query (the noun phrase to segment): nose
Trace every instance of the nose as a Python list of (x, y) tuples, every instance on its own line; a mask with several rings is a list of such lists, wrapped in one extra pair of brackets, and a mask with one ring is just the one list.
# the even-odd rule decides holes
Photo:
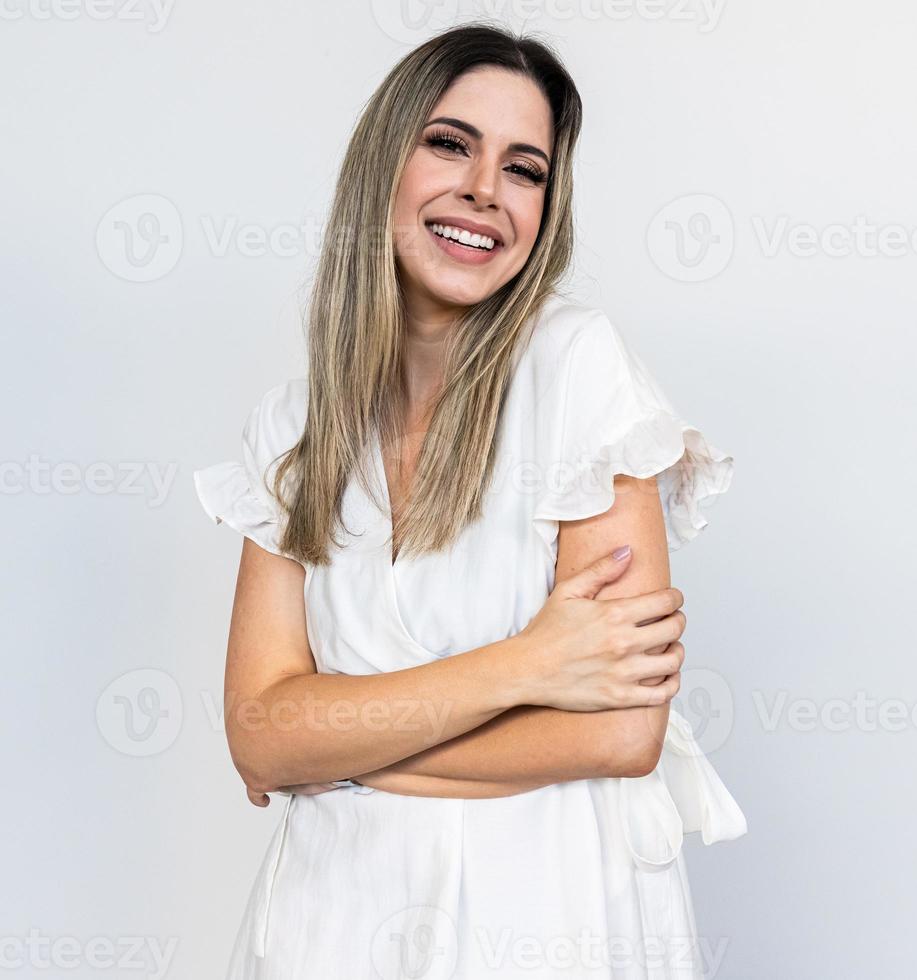
[(499, 160), (490, 160), (482, 156), (468, 166), (460, 191), (460, 195), (464, 200), (475, 203), (478, 207), (495, 207), (499, 206), (500, 182), (500, 175)]

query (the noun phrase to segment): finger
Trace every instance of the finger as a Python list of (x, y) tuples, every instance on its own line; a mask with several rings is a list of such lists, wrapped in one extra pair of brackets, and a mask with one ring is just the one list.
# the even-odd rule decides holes
[(686, 627), (686, 616), (681, 610), (677, 610), (671, 614), (655, 621), (642, 626), (638, 625), (631, 628), (625, 627), (629, 632), (628, 641), (632, 643), (642, 652), (665, 645), (671, 645), (680, 640)]
[(296, 787), (297, 794), (306, 795), (315, 795), (343, 788), (332, 783), (315, 783), (305, 784)]
[(609, 606), (614, 605), (617, 617), (623, 615), (625, 621), (638, 625), (667, 617), (680, 609), (684, 603), (684, 597), (679, 589), (674, 587), (652, 591), (634, 596), (594, 600)]
[(265, 807), (269, 805), (270, 799), (268, 795), (251, 789), (250, 787), (246, 786), (246, 791), (250, 802), (259, 807)]
[(656, 706), (668, 702), (679, 692), (681, 675), (679, 671), (668, 676), (659, 684), (654, 686), (635, 683), (627, 685), (619, 706), (628, 707), (643, 707)]
[(281, 790), (297, 795), (314, 795), (342, 788), (331, 782), (317, 782), (315, 783), (298, 784), (290, 786), (281, 787)]
[(641, 682), (651, 679), (664, 677), (672, 674), (681, 669), (685, 654), (684, 647), (680, 642), (671, 643), (667, 652), (660, 654), (634, 654), (632, 658), (632, 665), (635, 677), (639, 678)]
[(680, 672), (675, 672), (667, 677), (661, 684), (653, 687), (644, 687), (643, 689), (651, 693), (649, 697), (648, 705), (658, 705), (671, 701), (677, 694), (680, 688), (681, 678)]
[(628, 549), (627, 553), (617, 558), (610, 552), (591, 563), (577, 573), (562, 581), (556, 588), (565, 598), (593, 598), (605, 585), (618, 579), (623, 575), (630, 563), (632, 552)]

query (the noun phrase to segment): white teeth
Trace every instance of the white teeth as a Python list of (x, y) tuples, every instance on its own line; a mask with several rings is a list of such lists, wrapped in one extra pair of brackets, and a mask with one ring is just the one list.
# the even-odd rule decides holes
[(429, 226), (434, 232), (442, 237), (458, 241), (463, 244), (486, 250), (492, 250), (495, 245), (495, 240), (485, 235), (473, 234), (466, 229), (433, 223)]

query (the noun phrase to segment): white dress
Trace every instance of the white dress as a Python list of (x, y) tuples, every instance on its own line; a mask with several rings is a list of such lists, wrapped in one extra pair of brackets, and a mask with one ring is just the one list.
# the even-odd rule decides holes
[[(660, 764), (647, 777), (572, 780), (504, 798), (474, 799), (407, 797), (350, 784), (314, 796), (282, 794), (284, 811), (254, 883), (232, 954), (227, 980), (402, 980), (481, 980), (486, 977), (543, 980), (700, 978), (704, 969), (681, 845), (685, 832), (700, 831), (705, 844), (739, 837), (747, 831), (745, 816), (700, 749), (687, 720), (672, 707)], [(605, 314), (552, 294), (519, 346), (500, 424), (497, 467), (481, 519), (467, 528), (447, 552), (391, 562), (390, 522), (352, 479), (344, 498), (344, 523), (350, 533), (328, 567), (306, 566), (305, 601), (308, 635), (318, 672), (366, 674), (410, 667), (506, 638), (524, 628), (553, 589), (558, 523), (601, 513), (613, 505), (613, 474), (658, 477), (670, 552), (693, 539), (707, 523), (698, 504), (728, 489), (734, 461), (678, 416), (657, 383)], [(265, 487), (277, 456), (297, 441), (304, 427), (308, 378), (298, 378), (268, 390), (243, 427), (242, 460), (216, 464), (194, 472), (196, 490), (208, 515), (279, 555), (280, 513)], [(382, 498), (388, 501), (378, 439), (368, 449)]]

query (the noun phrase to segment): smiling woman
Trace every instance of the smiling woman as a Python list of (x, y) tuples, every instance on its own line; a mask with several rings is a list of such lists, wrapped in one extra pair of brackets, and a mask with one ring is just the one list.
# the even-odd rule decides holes
[(701, 831), (706, 844), (746, 833), (744, 816), (697, 745), (688, 722), (671, 708), (684, 660), (682, 595), (669, 581), (668, 552), (694, 539), (707, 523), (699, 504), (729, 488), (733, 461), (677, 413), (640, 357), (603, 312), (566, 300), (557, 287), (572, 258), (572, 156), (582, 117), (579, 96), (567, 72), (546, 45), (489, 26), (467, 25), (431, 38), (396, 65), (368, 103), (345, 154), (310, 305), (308, 374), (273, 387), (254, 406), (243, 428), (242, 458), (195, 471), (196, 488), (208, 515), (245, 535), (227, 657), (225, 723), (232, 757), (255, 803), (283, 790), (285, 809), (253, 887), (231, 961), (228, 980), (301, 976), (479, 980), (483, 977), (555, 979), (560, 955), (565, 979), (700, 978), (703, 973), (681, 844), (685, 832)]
[[(451, 84), (424, 123), (417, 146), (409, 158), (400, 181), (395, 204), (396, 245), (399, 255), (399, 269), (408, 307), (423, 310), (431, 295), (464, 307), (481, 302), (522, 270), (534, 247), (543, 215), (554, 132), (551, 106), (543, 90), (530, 75), (485, 63), (468, 69)], [(437, 254), (428, 247), (430, 238), (445, 256)]]

